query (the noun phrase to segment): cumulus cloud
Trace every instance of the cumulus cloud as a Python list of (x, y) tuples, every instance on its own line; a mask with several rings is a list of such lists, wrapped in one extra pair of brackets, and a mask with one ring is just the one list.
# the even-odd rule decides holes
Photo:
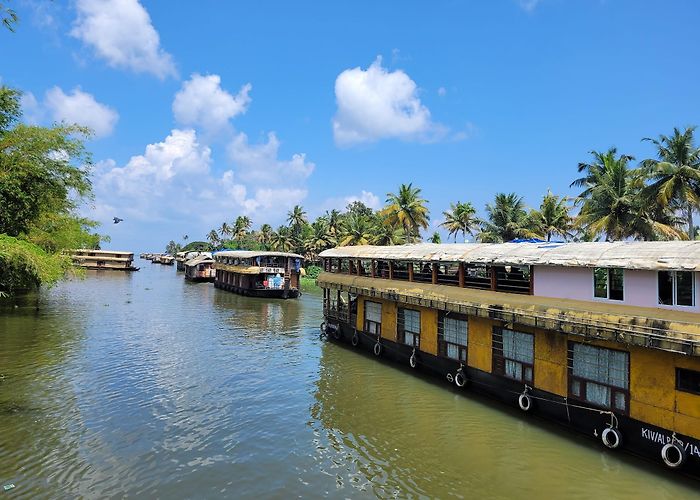
[(336, 79), (335, 88), (337, 111), (333, 119), (333, 130), (336, 143), (340, 146), (348, 146), (390, 138), (425, 141), (436, 140), (446, 135), (447, 129), (443, 126), (432, 121), (429, 109), (421, 103), (416, 83), (402, 70), (389, 71), (381, 65), (381, 58), (379, 57), (365, 70), (359, 67), (343, 71)]
[(88, 127), (93, 130), (96, 137), (104, 137), (111, 134), (119, 117), (118, 113), (112, 108), (97, 101), (91, 94), (84, 92), (79, 88), (75, 88), (71, 93), (67, 94), (58, 87), (53, 87), (45, 93), (44, 106), (54, 121), (61, 122), (74, 123)]
[(111, 67), (129, 69), (138, 73), (150, 73), (162, 79), (169, 76), (176, 76), (176, 71), (172, 56), (161, 48), (159, 35), (153, 26), (148, 11), (136, 0), (77, 0), (76, 5), (78, 15), (70, 34), (92, 48), (97, 56), (104, 59)]
[(174, 129), (163, 141), (146, 146), (144, 154), (133, 156), (124, 166), (119, 166), (112, 160), (100, 161), (95, 168), (95, 185), (96, 199), (100, 201), (94, 208), (94, 216), (106, 219), (117, 214), (121, 217), (143, 224), (158, 221), (170, 223), (179, 221), (184, 227), (206, 227), (207, 230), (238, 213), (252, 215), (263, 214), (266, 221), (283, 216), (292, 206), (301, 202), (308, 195), (305, 187), (274, 187), (244, 183), (232, 169), (219, 175), (212, 171), (211, 149), (200, 141), (193, 129)]
[(315, 164), (307, 161), (304, 153), (293, 154), (290, 160), (279, 160), (279, 151), (280, 143), (274, 132), (269, 132), (266, 142), (254, 145), (249, 144), (247, 135), (243, 133), (238, 133), (227, 147), (229, 157), (237, 168), (240, 177), (247, 182), (270, 184), (289, 183), (306, 179), (314, 170)]
[(181, 89), (175, 96), (172, 107), (175, 118), (179, 123), (190, 126), (199, 126), (211, 131), (227, 127), (230, 119), (245, 112), (251, 101), (249, 94), (252, 88), (251, 84), (244, 85), (235, 97), (221, 87), (221, 79), (219, 75), (202, 75), (194, 73), (188, 81), (184, 82)]

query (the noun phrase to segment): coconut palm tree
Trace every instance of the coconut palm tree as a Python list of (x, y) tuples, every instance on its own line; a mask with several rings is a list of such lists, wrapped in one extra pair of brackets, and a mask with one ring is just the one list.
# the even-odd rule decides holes
[(498, 193), (495, 198), (494, 204), (486, 204), (487, 220), (482, 221), (481, 226), (481, 230), (477, 236), (480, 241), (485, 242), (507, 242), (517, 238), (532, 238), (538, 236), (536, 232), (532, 230), (532, 224), (525, 209), (523, 198), (513, 193)]
[(548, 190), (547, 194), (543, 197), (539, 210), (532, 210), (529, 216), (534, 228), (536, 228), (537, 232), (545, 236), (547, 241), (551, 241), (551, 236), (557, 234), (568, 240), (573, 236), (572, 231), (574, 227), (574, 218), (569, 214), (572, 208), (569, 204), (570, 200), (568, 197), (561, 197), (554, 195)]
[(370, 224), (367, 218), (356, 214), (351, 214), (345, 218), (341, 229), (339, 245), (342, 246), (368, 245), (372, 237), (372, 233)]
[(624, 155), (616, 156), (605, 154), (603, 166), (587, 181), (585, 190), (580, 198), (583, 204), (576, 223), (589, 237), (604, 236), (606, 240), (619, 240), (630, 238), (651, 240), (660, 239), (676, 239), (685, 237), (684, 232), (677, 230), (678, 220), (673, 214), (657, 205), (648, 203), (641, 195), (645, 178), (641, 170), (627, 167), (631, 157)]
[(651, 142), (656, 146), (658, 159), (645, 159), (641, 165), (651, 183), (644, 191), (645, 195), (654, 200), (664, 209), (680, 209), (684, 212), (687, 225), (689, 239), (695, 239), (695, 227), (693, 221), (693, 213), (700, 205), (700, 149), (695, 147), (693, 134), (696, 127), (688, 127), (682, 132), (675, 127), (671, 136), (660, 135), (658, 139), (648, 138), (642, 140)]
[(220, 243), (219, 236), (218, 232), (216, 230), (212, 229), (208, 234), (207, 236), (207, 240), (211, 243), (213, 247), (218, 247), (219, 243)]
[(331, 233), (329, 229), (328, 223), (325, 218), (319, 217), (315, 222), (311, 224), (311, 233), (305, 241), (304, 246), (306, 253), (311, 261), (316, 261), (319, 253), (328, 248), (335, 246), (336, 242), (334, 237)]
[(326, 212), (325, 217), (328, 223), (328, 227), (329, 231), (333, 236), (337, 236), (339, 232), (341, 223), (341, 218), (342, 220), (341, 214), (338, 210), (334, 209)]
[(371, 229), (372, 236), (369, 242), (374, 245), (386, 246), (399, 245), (406, 243), (404, 228), (387, 223), (379, 217), (377, 217)]
[(256, 236), (257, 241), (263, 246), (266, 250), (270, 244), (273, 232), (272, 227), (268, 224), (262, 224)]
[(420, 228), (427, 229), (429, 221), (429, 210), (426, 205), (428, 202), (420, 197), (421, 188), (415, 188), (410, 184), (406, 185), (402, 183), (397, 194), (387, 193), (386, 206), (381, 213), (389, 223), (403, 228), (407, 237), (408, 242), (411, 243), (420, 238)]
[(570, 187), (575, 187), (584, 188), (576, 200), (576, 203), (579, 203), (589, 195), (589, 190), (596, 185), (598, 179), (605, 171), (607, 166), (617, 161), (623, 161), (628, 162), (634, 160), (634, 157), (627, 155), (621, 155), (617, 158), (617, 149), (611, 146), (606, 152), (590, 151), (594, 158), (594, 162), (588, 163), (582, 162), (578, 164), (578, 172), (586, 174), (570, 183)]
[(302, 226), (308, 222), (307, 215), (302, 206), (296, 204), (288, 214), (288, 218), (287, 220), (295, 235), (298, 235), (301, 231)]
[(427, 240), (431, 243), (438, 244), (442, 243), (441, 242), (441, 235), (438, 233), (440, 232), (435, 231), (431, 237)]
[(252, 223), (251, 219), (246, 216), (238, 216), (235, 221), (231, 233), (234, 239), (238, 240), (239, 242), (247, 235)]
[(284, 226), (280, 226), (277, 231), (272, 233), (271, 238), (270, 244), (273, 250), (285, 252), (289, 252), (293, 249), (294, 245), (294, 239), (290, 233), (290, 229)]
[(218, 232), (220, 235), (222, 239), (224, 239), (229, 236), (231, 235), (232, 231), (231, 232), (231, 227), (225, 222), (223, 222), (221, 226), (218, 230)]
[(478, 226), (480, 221), (476, 216), (476, 210), (470, 202), (458, 202), (455, 204), (450, 204), (450, 210), (443, 212), (445, 219), (440, 225), (448, 230), (450, 236), (454, 234), (456, 243), (457, 237), (461, 231), (465, 242), (467, 233), (473, 236), (473, 232)]

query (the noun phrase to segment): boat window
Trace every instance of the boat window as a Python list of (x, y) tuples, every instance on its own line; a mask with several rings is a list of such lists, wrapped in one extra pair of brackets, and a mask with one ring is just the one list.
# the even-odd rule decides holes
[(493, 372), (515, 380), (533, 383), (534, 353), (534, 335), (529, 333), (514, 331), (509, 329), (494, 327), (493, 336)]
[(357, 274), (357, 261), (353, 259), (350, 259), (349, 262), (349, 273), (352, 274)]
[(496, 266), (492, 269), (496, 276), (496, 290), (501, 291), (515, 293), (530, 293), (530, 266), (507, 266)]
[(465, 287), (476, 288), (491, 289), (491, 271), (489, 267), (481, 264), (465, 264)]
[(658, 298), (659, 304), (666, 305), (695, 306), (694, 276), (693, 272), (687, 271), (658, 271)]
[(439, 284), (443, 284), (455, 286), (459, 285), (459, 263), (442, 263), (438, 265), (438, 273), (437, 280)]
[(329, 259), (330, 264), (328, 265), (330, 266), (329, 271), (332, 273), (339, 273), (340, 271), (340, 266), (339, 259), (333, 258), (334, 259)]
[(366, 333), (378, 336), (381, 334), (381, 304), (379, 303), (368, 301), (364, 301), (364, 329)]
[(441, 313), (438, 325), (438, 345), (439, 355), (467, 363), (468, 322), (466, 316), (449, 313)]
[(339, 259), (339, 268), (341, 273), (345, 273), (345, 274), (349, 273), (349, 259)]
[(398, 310), (397, 332), (398, 334), (398, 342), (414, 347), (419, 348), (420, 344), (420, 311), (408, 309), (400, 308)]
[(602, 408), (611, 409), (627, 413), (629, 397), (629, 353), (621, 351), (577, 343), (570, 342), (568, 351), (569, 385), (569, 393), (570, 397), (591, 403)]
[(676, 390), (682, 391), (700, 395), (700, 372), (681, 368), (676, 368)]
[(360, 260), (358, 261), (359, 265), (359, 274), (363, 276), (371, 276), (372, 274), (372, 261), (370, 260)]
[(379, 278), (388, 279), (389, 277), (389, 261), (376, 260), (378, 261), (373, 261), (375, 268), (375, 277)]
[(622, 301), (624, 298), (623, 287), (624, 289), (624, 270), (620, 268), (594, 268), (593, 272), (594, 290), (594, 297), (599, 298)]
[(408, 280), (408, 263), (404, 261), (392, 261), (393, 269), (393, 279), (400, 280)]
[(413, 281), (416, 282), (432, 283), (432, 264), (429, 262), (412, 262), (413, 270)]

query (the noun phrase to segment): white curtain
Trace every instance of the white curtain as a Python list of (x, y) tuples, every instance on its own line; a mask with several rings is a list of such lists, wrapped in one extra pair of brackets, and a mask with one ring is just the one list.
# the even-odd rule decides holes
[(468, 326), (467, 321), (450, 318), (445, 318), (443, 322), (443, 336), (445, 341), (453, 344), (457, 344), (463, 346), (467, 346)]
[(503, 357), (530, 364), (534, 364), (534, 336), (531, 334), (502, 329), (503, 351)]
[(381, 323), (381, 304), (375, 302), (365, 301), (365, 319), (371, 321), (378, 323)]
[(404, 330), (407, 332), (412, 332), (420, 335), (420, 312), (415, 310), (403, 309), (404, 323)]
[[(629, 384), (628, 361), (629, 353), (577, 343), (573, 348), (573, 375), (579, 377), (628, 390)], [(589, 389), (592, 384), (588, 384)]]

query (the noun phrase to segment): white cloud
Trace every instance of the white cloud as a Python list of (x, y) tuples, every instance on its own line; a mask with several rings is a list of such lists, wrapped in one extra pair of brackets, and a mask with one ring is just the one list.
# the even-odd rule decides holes
[(398, 70), (391, 72), (382, 67), (380, 56), (365, 71), (359, 67), (343, 71), (336, 79), (335, 88), (337, 111), (333, 119), (333, 128), (336, 145), (347, 146), (390, 138), (425, 141), (436, 140), (446, 135), (447, 131), (445, 127), (432, 121), (429, 109), (420, 102), (417, 85), (405, 72)]
[(30, 92), (24, 92), (21, 97), (21, 104), (24, 121), (30, 124), (34, 125), (40, 122), (43, 117), (43, 111), (36, 97)]
[(172, 107), (176, 120), (182, 124), (190, 126), (199, 126), (211, 131), (227, 127), (230, 119), (245, 112), (251, 100), (249, 93), (252, 87), (249, 83), (242, 87), (235, 97), (221, 87), (221, 80), (219, 75), (208, 75), (204, 76), (194, 73), (188, 81), (184, 82), (181, 90), (177, 92)]
[(447, 92), (446, 88), (441, 86), (442, 87), (439, 87), (437, 92), (440, 97), (444, 97), (447, 93)]
[(267, 141), (257, 145), (250, 145), (246, 134), (238, 133), (229, 144), (228, 149), (229, 157), (237, 168), (238, 175), (245, 181), (261, 184), (285, 184), (306, 179), (314, 170), (315, 164), (307, 161), (304, 153), (293, 154), (290, 160), (282, 160), (278, 159), (280, 143), (274, 132), (269, 132)]
[(111, 134), (119, 117), (118, 113), (112, 108), (95, 100), (91, 94), (84, 92), (79, 88), (75, 88), (71, 93), (67, 94), (58, 87), (53, 87), (45, 93), (44, 106), (54, 121), (79, 124), (91, 128), (96, 137), (104, 137)]
[(98, 57), (103, 58), (111, 67), (128, 69), (138, 72), (150, 73), (160, 78), (177, 75), (172, 56), (161, 48), (159, 36), (152, 24), (148, 13), (138, 0), (77, 0), (76, 5), (78, 16), (70, 33), (74, 37), (92, 47)]
[(146, 146), (144, 154), (134, 156), (123, 166), (118, 166), (112, 159), (97, 163), (95, 170), (95, 190), (97, 203), (91, 216), (107, 220), (116, 215), (143, 227), (156, 221), (168, 224), (180, 223), (184, 230), (193, 232), (200, 229), (203, 234), (225, 220), (231, 220), (236, 214), (259, 215), (261, 222), (281, 221), (288, 210), (307, 196), (305, 187), (278, 187), (247, 185), (240, 181), (237, 174), (229, 170), (220, 175), (212, 172), (211, 149), (200, 142), (195, 131), (191, 129), (175, 129), (161, 142)]
[(362, 190), (360, 194), (354, 194), (349, 196), (328, 198), (321, 204), (322, 210), (327, 210), (334, 209), (343, 210), (350, 204), (356, 201), (362, 202), (366, 206), (375, 210), (381, 208), (381, 202), (379, 197), (373, 193), (368, 191)]

